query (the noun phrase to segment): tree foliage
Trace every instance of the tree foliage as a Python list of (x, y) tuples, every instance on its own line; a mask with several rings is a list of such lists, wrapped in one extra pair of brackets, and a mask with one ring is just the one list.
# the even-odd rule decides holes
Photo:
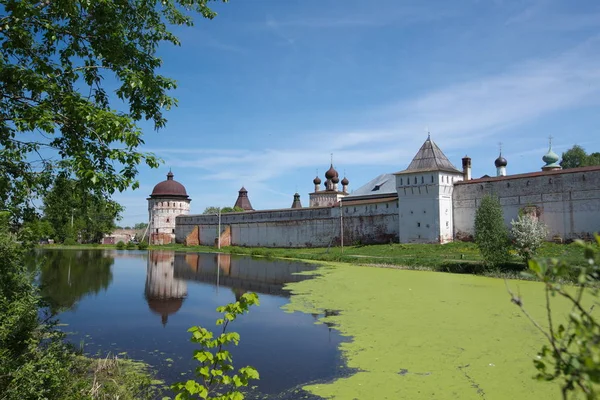
[(489, 266), (496, 267), (508, 261), (509, 259), (509, 242), (508, 231), (505, 225), (501, 206), (498, 197), (487, 195), (482, 198), (481, 203), (476, 212), (475, 221), (475, 232), (474, 239), (485, 262)]
[(600, 152), (595, 152), (588, 155), (582, 146), (575, 145), (565, 152), (562, 153), (562, 160), (560, 163), (563, 169), (567, 169), (580, 167), (600, 165)]
[(238, 206), (230, 207), (224, 207), (208, 206), (210, 207), (206, 207), (202, 214), (205, 215), (215, 215), (219, 214), (219, 212), (222, 214), (234, 212), (242, 212), (246, 211), (242, 208)]
[(156, 168), (159, 161), (153, 154), (140, 152), (138, 147), (143, 144), (142, 131), (136, 124), (139, 120), (151, 120), (157, 130), (167, 123), (163, 112), (177, 103), (168, 93), (176, 87), (175, 81), (158, 73), (162, 63), (156, 52), (160, 43), (180, 44), (176, 36), (169, 30), (170, 26), (192, 25), (195, 12), (210, 20), (216, 15), (207, 5), (211, 0), (86, 1), (82, 0), (25, 1), (19, 0), (0, 0), (0, 202), (9, 207), (15, 216), (20, 217), (24, 206), (32, 207), (30, 200), (34, 192), (43, 190), (57, 173), (63, 172), (99, 193), (109, 195), (115, 191), (137, 186), (137, 166), (140, 162)]
[(56, 178), (52, 187), (45, 197), (43, 206), (44, 220), (49, 222), (55, 233), (54, 238), (60, 242), (64, 242), (67, 238), (76, 239), (80, 238), (83, 243), (98, 243), (104, 235), (113, 231), (116, 227), (115, 220), (120, 218), (123, 207), (114, 201), (106, 199), (101, 193), (82, 187), (79, 182), (60, 174)]
[(42, 320), (38, 313), (40, 299), (30, 276), (24, 266), (22, 250), (18, 246), (8, 229), (9, 213), (0, 213), (0, 316), (0, 389), (3, 399), (62, 399), (70, 384), (70, 371), (72, 364), (71, 353), (63, 343), (63, 335), (54, 329), (54, 325), (50, 320), (50, 315), (42, 314)]
[(240, 335), (235, 332), (227, 332), (228, 324), (234, 321), (238, 316), (248, 312), (251, 305), (259, 305), (258, 296), (254, 293), (244, 293), (238, 301), (217, 308), (217, 312), (222, 313), (223, 317), (216, 321), (216, 325), (222, 327), (220, 335), (215, 338), (212, 332), (203, 327), (197, 326), (191, 327), (188, 331), (192, 333), (191, 341), (199, 345), (201, 349), (194, 351), (194, 357), (200, 364), (195, 370), (196, 374), (200, 381), (190, 380), (173, 384), (171, 388), (177, 393), (175, 400), (195, 398), (219, 400), (243, 400), (244, 396), (238, 388), (247, 386), (251, 379), (259, 379), (259, 373), (253, 368), (249, 366), (244, 367), (234, 372), (232, 356), (226, 347), (233, 344), (237, 346), (240, 340)]
[(512, 227), (511, 232), (513, 239), (513, 244), (519, 256), (526, 262), (534, 257), (541, 246), (546, 239), (548, 234), (547, 226), (542, 222), (528, 214), (523, 214), (518, 216), (517, 220), (512, 220), (511, 223)]
[[(579, 266), (570, 265), (563, 261), (555, 259), (546, 260), (542, 259), (529, 261), (529, 270), (526, 275), (540, 279), (544, 284), (546, 303), (547, 319), (543, 325), (532, 318), (524, 304), (524, 300), (510, 292), (512, 302), (519, 306), (523, 312), (544, 336), (546, 341), (534, 360), (534, 365), (537, 370), (537, 379), (545, 381), (559, 381), (562, 389), (562, 398), (566, 400), (571, 393), (582, 392), (588, 400), (597, 399), (600, 382), (600, 324), (593, 313), (594, 305), (598, 304), (599, 290), (598, 281), (600, 277), (599, 256), (600, 236), (596, 235), (596, 243), (588, 244), (577, 240), (577, 244), (582, 248), (586, 262)], [(552, 299), (557, 297), (561, 298), (570, 303), (572, 309), (565, 320), (557, 318), (552, 308)], [(564, 280), (571, 280), (575, 273), (576, 287), (564, 284)]]

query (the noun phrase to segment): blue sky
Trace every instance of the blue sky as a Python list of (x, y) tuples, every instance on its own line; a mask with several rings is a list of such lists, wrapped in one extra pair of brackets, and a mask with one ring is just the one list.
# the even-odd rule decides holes
[(411, 1), (389, 0), (234, 0), (214, 7), (219, 14), (213, 21), (197, 19), (195, 28), (177, 28), (182, 47), (164, 46), (159, 52), (164, 61), (163, 73), (177, 80), (179, 107), (167, 112), (168, 126), (156, 133), (150, 124), (142, 124), (146, 143), (142, 150), (153, 152), (165, 161), (159, 169), (140, 168), (140, 188), (114, 196), (126, 207), (121, 226), (148, 220), (146, 198), (172, 167), (175, 179), (184, 184), (192, 200), (192, 213), (200, 213), (208, 206), (232, 206), (242, 185), (246, 187), (254, 209), (289, 208), (297, 190), (305, 207), (317, 169), (322, 179), (333, 152), (334, 166), (349, 178), (352, 191), (382, 173), (404, 170), (427, 136), (426, 129), (458, 169), (465, 153), (473, 159), (473, 177), (495, 173), (493, 162), (498, 155), (498, 142), (502, 142), (509, 174), (539, 171), (552, 134), (554, 149), (558, 154), (577, 143), (590, 152), (600, 150), (600, 3), (596, 0), (465, 0)]

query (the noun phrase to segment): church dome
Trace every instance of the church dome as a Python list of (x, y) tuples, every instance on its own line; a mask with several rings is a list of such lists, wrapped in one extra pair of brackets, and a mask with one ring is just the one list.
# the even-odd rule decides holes
[(500, 154), (498, 158), (495, 161), (495, 165), (497, 168), (502, 167), (506, 167), (507, 165), (507, 160)]
[(343, 184), (341, 185), (347, 186), (349, 184), (349, 180), (345, 177), (344, 177), (341, 182)]
[(314, 184), (316, 185), (320, 185), (322, 181), (321, 180), (317, 175), (313, 181)]
[(331, 177), (331, 182), (335, 184), (339, 183), (339, 181), (340, 181), (338, 176), (337, 175), (335, 176), (332, 178)]
[(188, 198), (188, 196), (185, 188), (182, 184), (178, 182), (173, 179), (174, 175), (170, 170), (167, 176), (167, 180), (161, 182), (156, 185), (153, 190), (150, 196), (151, 198), (167, 196), (170, 197), (175, 197)]
[(553, 152), (551, 148), (550, 148), (548, 152), (542, 157), (542, 160), (548, 165), (554, 164), (558, 162), (560, 158), (557, 154)]
[(334, 178), (339, 176), (337, 171), (335, 169), (331, 163), (331, 165), (329, 169), (325, 174), (326, 179), (330, 180)]

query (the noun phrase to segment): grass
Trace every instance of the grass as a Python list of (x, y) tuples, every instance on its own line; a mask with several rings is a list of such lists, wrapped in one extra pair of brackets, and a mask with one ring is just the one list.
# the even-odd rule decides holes
[[(369, 265), (407, 269), (424, 269), (442, 272), (477, 274), (491, 276), (518, 277), (521, 271), (525, 269), (525, 263), (514, 255), (510, 262), (495, 270), (489, 270), (485, 268), (483, 261), (475, 244), (466, 242), (454, 242), (442, 245), (436, 244), (393, 244), (354, 246), (324, 248), (257, 248), (230, 246), (221, 248), (221, 252), (255, 257), (278, 258), (286, 258), (332, 262), (342, 262), (360, 265)], [(572, 244), (565, 244), (545, 243), (538, 253), (539, 257), (561, 257), (574, 266), (584, 262), (580, 249)], [(218, 251), (215, 247), (203, 246), (186, 246), (175, 244), (160, 246), (151, 246), (151, 249), (203, 252), (214, 252)]]
[(93, 358), (77, 354), (74, 361), (72, 393), (66, 394), (64, 398), (99, 400), (117, 399), (124, 400), (145, 399), (149, 400), (159, 398), (161, 393), (159, 386), (163, 382), (153, 380), (153, 374), (147, 364), (122, 357), (109, 355), (104, 358)]
[[(164, 250), (202, 252), (220, 252), (238, 255), (245, 255), (254, 257), (277, 258), (285, 258), (312, 261), (337, 262), (343, 262), (351, 264), (419, 270), (431, 270), (441, 272), (476, 274), (498, 277), (518, 277), (525, 268), (524, 262), (516, 256), (508, 263), (496, 269), (492, 270), (486, 268), (475, 244), (467, 242), (455, 242), (442, 245), (438, 244), (397, 244), (365, 245), (325, 248), (276, 248), (228, 246), (220, 249), (210, 246), (186, 246), (179, 244), (173, 244), (158, 246), (149, 246), (150, 250)], [(585, 262), (580, 252), (575, 244), (566, 244), (544, 243), (537, 256), (544, 257), (560, 257), (574, 266)], [(79, 245), (73, 246), (47, 245), (43, 247), (66, 249), (115, 249), (116, 245)]]

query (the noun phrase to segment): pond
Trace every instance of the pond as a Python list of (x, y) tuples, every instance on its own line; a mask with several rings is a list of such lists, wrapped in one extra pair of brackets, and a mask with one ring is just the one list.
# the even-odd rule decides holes
[(307, 383), (328, 381), (345, 372), (344, 364), (337, 346), (345, 339), (325, 324), (315, 324), (319, 314), (287, 313), (280, 308), (289, 301), (289, 293), (283, 288), (286, 283), (310, 279), (310, 275), (300, 275), (296, 273), (313, 270), (315, 266), (303, 263), (215, 254), (162, 251), (70, 250), (44, 250), (37, 253), (35, 263), (39, 269), (39, 282), (44, 296), (58, 315), (62, 327), (68, 334), (68, 339), (77, 346), (83, 346), (85, 354), (100, 355), (126, 353), (128, 357), (149, 363), (167, 383), (188, 379), (196, 365), (191, 358), (196, 346), (189, 341), (188, 327), (198, 325), (213, 329), (217, 314), (215, 308), (233, 301), (247, 291), (258, 293), (261, 304), (236, 320), (231, 329), (241, 334), (240, 345), (232, 351), (235, 366), (253, 365), (261, 375), (257, 390), (250, 398), (298, 398), (297, 390)]

